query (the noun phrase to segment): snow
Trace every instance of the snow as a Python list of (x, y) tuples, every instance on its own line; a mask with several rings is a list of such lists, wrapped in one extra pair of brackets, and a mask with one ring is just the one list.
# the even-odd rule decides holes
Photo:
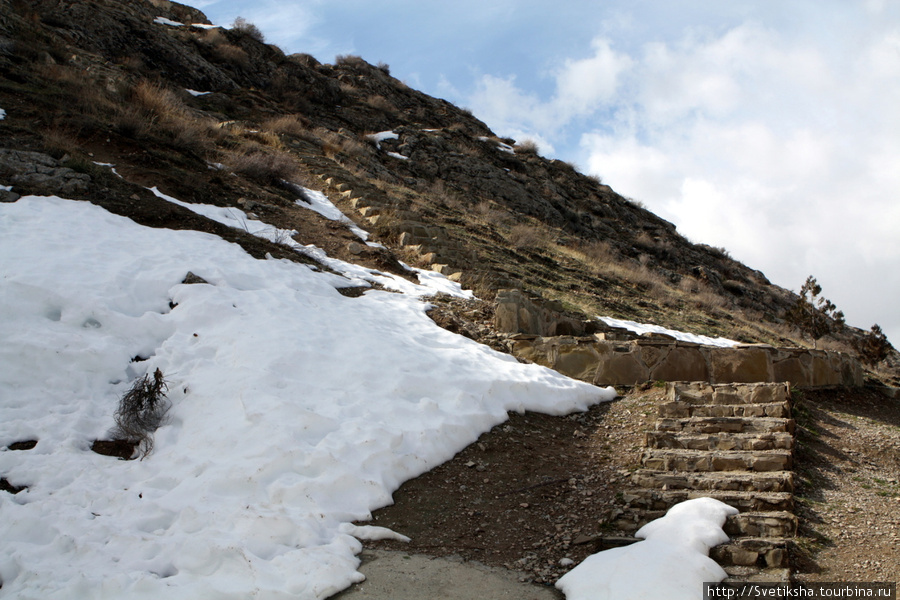
[(205, 91), (198, 91), (190, 89), (186, 89), (187, 93), (188, 93), (192, 96), (197, 97), (204, 96), (212, 93), (213, 92)]
[(408, 157), (396, 152), (387, 152), (386, 154), (391, 157), (402, 160), (409, 160), (409, 157)]
[(352, 232), (364, 241), (368, 240), (369, 233), (360, 228), (329, 200), (324, 193), (292, 184), (296, 188), (303, 199), (296, 202), (299, 206), (313, 210), (329, 220), (345, 223)]
[(177, 22), (161, 16), (154, 18), (154, 23), (171, 26), (179, 27), (184, 25), (183, 23)]
[(646, 333), (660, 333), (669, 335), (680, 341), (690, 342), (709, 346), (728, 347), (732, 347), (740, 344), (740, 342), (720, 337), (713, 338), (711, 337), (672, 330), (657, 325), (637, 323), (633, 321), (618, 319), (610, 317), (597, 317), (609, 326), (627, 329), (639, 335)]
[(4, 109), (0, 108), (0, 120), (4, 120), (6, 116), (6, 113)]
[(515, 151), (513, 147), (507, 144), (490, 138), (486, 136), (480, 136), (478, 139), (481, 141), (494, 141), (496, 145), (498, 150), (512, 154), (515, 154)]
[[(370, 290), (358, 298), (343, 297), (335, 288), (354, 285), (354, 276), (390, 281), (392, 276), (346, 265), (349, 277), (286, 260), (255, 260), (238, 246), (208, 233), (147, 228), (86, 202), (28, 196), (0, 207), (0, 340), (0, 472), (11, 484), (29, 486), (18, 494), (0, 493), (0, 598), (322, 599), (363, 578), (357, 571), (360, 538), (395, 537), (391, 531), (351, 525), (387, 503), (399, 484), (445, 461), (516, 409), (565, 414), (614, 397), (614, 391), (580, 383), (535, 365), (527, 365), (436, 326), (425, 313), (430, 281), (406, 285), (405, 293)], [(142, 460), (122, 461), (92, 453), (89, 445), (109, 432), (118, 400), (134, 380), (158, 368), (166, 375), (171, 407), (168, 423), (155, 432), (153, 453)], [(189, 208), (264, 236), (267, 226), (233, 209), (193, 205)], [(33, 450), (9, 451), (8, 444), (29, 439), (39, 440)], [(210, 284), (181, 284), (188, 270)]]
[(395, 140), (399, 139), (399, 134), (392, 131), (386, 131), (367, 135), (366, 138), (374, 142), (379, 150), (381, 149), (381, 142), (388, 140)]
[[(390, 290), (421, 298), (439, 293), (465, 298), (473, 297), (471, 291), (461, 289), (460, 285), (450, 281), (446, 276), (433, 272), (410, 268), (410, 271), (416, 273), (419, 280), (419, 285), (414, 284), (403, 278), (393, 274), (385, 273), (329, 257), (324, 251), (312, 245), (303, 245), (295, 241), (292, 237), (297, 231), (280, 229), (250, 217), (240, 209), (180, 201), (165, 194), (154, 187), (149, 190), (161, 198), (187, 208), (201, 215), (218, 222), (289, 247), (320, 263), (324, 266), (342, 275), (344, 279), (337, 283), (335, 287), (366, 287), (374, 284), (378, 284)], [(336, 207), (337, 213), (343, 216)]]
[(93, 161), (95, 165), (106, 167), (110, 169), (112, 173), (121, 179), (124, 178), (116, 171), (114, 163), (108, 163)]
[(730, 539), (722, 529), (728, 514), (737, 514), (738, 510), (712, 498), (698, 498), (675, 505), (663, 517), (645, 525), (635, 535), (645, 541), (591, 555), (575, 568), (558, 580), (556, 587), (564, 592), (567, 600), (695, 600), (703, 596), (703, 582), (721, 582), (728, 574), (708, 556), (709, 549)]

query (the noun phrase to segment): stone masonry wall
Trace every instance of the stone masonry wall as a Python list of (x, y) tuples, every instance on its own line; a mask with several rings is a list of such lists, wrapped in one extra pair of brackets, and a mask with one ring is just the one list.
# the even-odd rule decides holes
[(657, 338), (638, 339), (629, 341), (609, 341), (600, 334), (584, 337), (565, 336), (545, 337), (518, 335), (512, 339), (513, 355), (551, 368), (571, 377), (600, 385), (632, 385), (650, 381), (705, 381), (711, 383), (789, 382), (793, 387), (813, 387), (833, 385), (863, 386), (863, 369), (854, 358), (840, 353), (798, 348), (777, 348), (766, 345), (740, 345), (730, 349)]

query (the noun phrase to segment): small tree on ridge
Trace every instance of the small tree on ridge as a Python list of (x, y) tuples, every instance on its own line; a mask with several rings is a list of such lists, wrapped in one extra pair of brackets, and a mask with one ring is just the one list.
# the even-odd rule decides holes
[(886, 336), (879, 325), (875, 324), (865, 336), (854, 342), (854, 346), (859, 355), (861, 361), (871, 367), (873, 367), (887, 357), (892, 347)]
[(829, 300), (820, 296), (822, 288), (811, 274), (801, 288), (799, 297), (797, 301), (787, 314), (787, 320), (799, 328), (801, 332), (811, 337), (815, 348), (819, 339), (824, 336), (842, 329), (845, 323), (843, 312), (836, 309), (835, 305)]

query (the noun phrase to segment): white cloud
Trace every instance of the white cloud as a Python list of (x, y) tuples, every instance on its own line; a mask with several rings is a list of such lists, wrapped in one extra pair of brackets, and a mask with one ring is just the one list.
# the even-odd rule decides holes
[(563, 69), (556, 75), (556, 83), (557, 93), (551, 104), (561, 120), (565, 121), (577, 115), (592, 112), (613, 98), (618, 89), (622, 76), (631, 66), (633, 61), (627, 56), (613, 51), (609, 40), (598, 38), (592, 42), (594, 55), (586, 59), (565, 61)]
[(552, 146), (547, 140), (551, 139), (555, 130), (564, 127), (574, 119), (597, 111), (615, 97), (624, 76), (631, 67), (633, 60), (629, 57), (613, 50), (608, 40), (597, 38), (592, 42), (593, 54), (587, 58), (576, 60), (566, 60), (558, 71), (552, 74), (555, 92), (550, 100), (542, 100), (536, 93), (525, 91), (516, 85), (516, 76), (499, 77), (492, 75), (482, 75), (478, 82), (476, 89), (468, 98), (468, 102), (478, 116), (489, 123), (502, 134), (514, 136), (513, 131), (524, 132), (528, 137), (545, 139), (545, 145)]

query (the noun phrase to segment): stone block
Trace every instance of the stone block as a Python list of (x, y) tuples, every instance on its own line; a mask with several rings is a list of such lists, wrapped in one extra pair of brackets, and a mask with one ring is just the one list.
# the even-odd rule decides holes
[(772, 381), (773, 375), (769, 355), (766, 349), (757, 347), (736, 347), (734, 348), (712, 348), (710, 352), (712, 367), (712, 377), (713, 383), (736, 383), (767, 382)]
[(812, 378), (808, 368), (799, 357), (795, 356), (790, 358), (784, 359), (773, 363), (773, 376), (776, 381), (785, 381), (796, 387), (807, 387), (812, 385)]
[(752, 551), (741, 548), (732, 548), (730, 552), (730, 556), (732, 564), (739, 566), (751, 566), (755, 565), (759, 555), (757, 552)]
[[(668, 349), (666, 353), (661, 355), (655, 366), (651, 366), (646, 360), (644, 361), (651, 370), (650, 375), (651, 380), (671, 381), (675, 380), (684, 381), (708, 381), (710, 374), (706, 359), (699, 347), (688, 347), (674, 346)], [(650, 349), (645, 346), (642, 350), (642, 356)]]
[(635, 385), (649, 380), (650, 376), (649, 369), (640, 361), (636, 355), (630, 352), (611, 352), (601, 357), (594, 384), (599, 385)]
[(553, 365), (553, 369), (572, 378), (590, 382), (594, 381), (600, 361), (600, 353), (594, 343), (572, 343), (558, 344), (555, 349)]

